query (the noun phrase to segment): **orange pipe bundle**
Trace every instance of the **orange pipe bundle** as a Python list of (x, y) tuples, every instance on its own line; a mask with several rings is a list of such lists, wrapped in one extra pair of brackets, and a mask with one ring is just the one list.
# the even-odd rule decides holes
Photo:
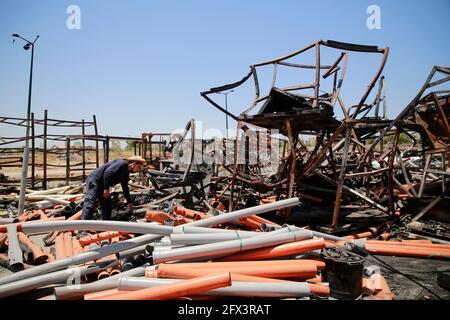
[(325, 242), (323, 238), (316, 238), (318, 239), (313, 239), (288, 243), (271, 247), (256, 249), (242, 252), (224, 257), (215, 261), (232, 261), (259, 260), (270, 259), (302, 253), (325, 248)]
[(29, 248), (32, 252), (34, 264), (40, 264), (45, 262), (48, 260), (48, 256), (43, 252), (42, 248), (37, 245), (23, 233), (22, 232), (18, 232), (18, 238), (20, 242), (21, 242)]
[(79, 239), (80, 245), (84, 246), (89, 244), (111, 239), (117, 237), (121, 236), (121, 232), (115, 231), (105, 231), (107, 232), (103, 232), (87, 236), (84, 237)]
[(18, 219), (20, 222), (24, 222), (29, 220), (33, 220), (31, 219), (39, 217), (40, 220), (40, 212), (42, 210), (35, 210), (33, 211), (28, 213), (22, 214), (22, 215), (18, 217)]
[(100, 298), (100, 300), (158, 300), (173, 299), (178, 297), (194, 295), (207, 291), (219, 288), (226, 287), (231, 285), (231, 277), (229, 273), (218, 273), (199, 277), (176, 283), (158, 286), (156, 287), (143, 289), (134, 291), (114, 294), (113, 295)]
[(309, 277), (314, 277), (317, 273), (317, 267), (313, 262), (308, 264), (298, 265), (270, 265), (264, 266), (260, 265), (252, 266), (237, 266), (206, 268), (197, 269), (193, 268), (179, 267), (173, 264), (160, 264), (156, 272), (158, 277), (165, 278), (190, 278), (206, 274), (212, 274), (218, 272), (229, 272), (244, 275), (272, 278), (286, 278)]

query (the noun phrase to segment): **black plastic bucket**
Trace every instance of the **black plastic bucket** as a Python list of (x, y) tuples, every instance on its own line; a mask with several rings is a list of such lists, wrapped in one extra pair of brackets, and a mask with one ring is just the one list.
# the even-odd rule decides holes
[(362, 284), (363, 266), (365, 261), (364, 257), (348, 251), (331, 248), (322, 250), (321, 255), (326, 264), (326, 268), (324, 274), (325, 281), (329, 282), (331, 297), (338, 299), (351, 300), (360, 296), (362, 292)]

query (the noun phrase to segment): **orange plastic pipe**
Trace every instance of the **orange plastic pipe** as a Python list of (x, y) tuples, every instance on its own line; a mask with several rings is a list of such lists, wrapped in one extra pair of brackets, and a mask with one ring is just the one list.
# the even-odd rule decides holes
[(319, 296), (321, 296), (326, 297), (330, 295), (330, 289), (328, 286), (324, 286), (324, 285), (310, 283), (309, 285), (311, 293), (313, 293)]
[(450, 258), (450, 251), (448, 251), (437, 249), (433, 249), (417, 247), (383, 246), (379, 246), (371, 245), (367, 244), (365, 247), (367, 251), (376, 254), (380, 254), (398, 256), (422, 257), (431, 258), (437, 258), (435, 259), (443, 258), (445, 259)]
[(0, 234), (0, 247), (4, 246), (6, 242), (7, 238), (7, 235), (5, 234)]
[(48, 260), (48, 256), (43, 252), (42, 248), (41, 248), (32, 241), (23, 233), (19, 232), (17, 233), (19, 241), (21, 242), (29, 248), (32, 252), (34, 264), (40, 264), (45, 262)]
[(360, 233), (351, 235), (350, 235), (342, 237), (342, 238), (351, 240), (356, 239), (367, 238), (371, 238), (373, 235), (373, 233), (369, 231), (368, 231)]
[(82, 212), (83, 212), (81, 209), (80, 211), (76, 213), (67, 219), (68, 220), (81, 220)]
[(203, 213), (201, 212), (185, 208), (180, 206), (176, 206), (174, 210), (174, 213), (181, 215), (185, 217), (190, 218), (196, 220), (204, 219), (210, 217), (212, 217), (212, 215)]
[(40, 210), (39, 211), (40, 215), (40, 219), (43, 220), (48, 220), (49, 218), (45, 213), (44, 211)]
[(65, 254), (65, 249), (64, 238), (63, 234), (60, 234), (56, 237), (55, 242), (55, 250), (56, 260), (64, 259), (66, 257)]
[(386, 241), (370, 240), (366, 243), (370, 245), (381, 246), (392, 246), (413, 247), (420, 247), (434, 249), (441, 249), (450, 250), (450, 244), (433, 244), (431, 241), (425, 240), (426, 242), (419, 240), (417, 240), (421, 242), (399, 241)]
[(122, 232), (110, 231), (106, 231), (108, 232), (103, 232), (84, 237), (79, 239), (80, 244), (83, 246), (88, 245), (92, 243), (99, 242), (101, 241), (110, 239), (121, 236)]
[(254, 220), (247, 217), (245, 218), (243, 218), (239, 219), (239, 222), (243, 225), (248, 228), (259, 230), (261, 229), (261, 223), (257, 222)]
[[(231, 273), (232, 281), (255, 282), (289, 282), (290, 280), (277, 279), (273, 278), (267, 278), (263, 277), (246, 275)], [(190, 270), (190, 273), (187, 277), (185, 274), (181, 274), (177, 279), (189, 279), (195, 277), (200, 276), (205, 273), (201, 273), (199, 270), (188, 268), (184, 270)], [(154, 278), (164, 278), (158, 275), (157, 270), (153, 269), (147, 268), (145, 272), (145, 277)]]
[(225, 207), (222, 202), (214, 200), (213, 198), (210, 202), (210, 203), (216, 210), (220, 211), (224, 211), (225, 209)]
[(188, 296), (197, 294), (218, 288), (226, 287), (231, 285), (231, 277), (229, 273), (225, 272), (226, 273), (221, 273), (203, 276), (176, 283), (172, 284), (163, 285), (155, 287), (118, 294), (108, 297), (100, 298), (100, 300), (161, 300), (172, 299), (183, 296)]
[(115, 289), (111, 289), (102, 291), (94, 292), (87, 294), (84, 295), (84, 300), (96, 300), (114, 295), (116, 294), (125, 292), (126, 291), (121, 291), (116, 288)]
[(110, 271), (108, 270), (102, 270), (102, 271), (98, 273), (97, 278), (97, 280), (101, 280), (109, 277), (110, 275)]
[(73, 251), (74, 255), (76, 255), (82, 253), (83, 253), (83, 249), (79, 241), (75, 238), (73, 238), (72, 241), (73, 247)]
[(145, 215), (144, 219), (148, 221), (158, 222), (159, 223), (164, 224), (165, 221), (170, 218), (170, 215), (166, 213), (158, 211), (148, 210)]
[(260, 200), (260, 205), (265, 204), (272, 203), (276, 201), (276, 196), (273, 197), (273, 196), (265, 198), (264, 198)]
[(225, 258), (216, 259), (216, 261), (222, 261), (259, 260), (270, 259), (278, 257), (287, 256), (321, 249), (325, 248), (325, 242), (323, 238), (316, 238), (318, 239), (313, 239), (289, 243), (276, 246), (252, 250), (242, 252), (224, 257)]
[(251, 261), (211, 262), (201, 262), (181, 263), (163, 264), (166, 265), (170, 265), (176, 267), (184, 267), (197, 269), (198, 268), (208, 268), (237, 267), (260, 266), (268, 266), (279, 265), (284, 266), (289, 265), (300, 266), (305, 265), (314, 264), (318, 270), (324, 270), (326, 266), (325, 262), (320, 260), (306, 259), (300, 259), (296, 260), (271, 260), (255, 261)]
[(392, 248), (417, 249), (420, 251), (424, 250), (433, 251), (446, 252), (450, 252), (450, 248), (440, 247), (439, 246), (435, 247), (433, 245), (429, 245), (425, 244), (419, 245), (406, 244), (402, 245), (391, 245), (375, 243), (369, 243), (365, 245), (368, 246), (372, 248)]
[(266, 224), (279, 225), (276, 223), (261, 217), (257, 215), (252, 215), (247, 218), (250, 218), (252, 220), (253, 220), (261, 224), (264, 223)]
[(205, 274), (211, 274), (217, 272), (226, 272), (270, 278), (285, 278), (308, 277), (314, 277), (317, 273), (317, 268), (315, 264), (311, 263), (310, 264), (298, 265), (280, 265), (258, 266), (235, 266), (211, 268), (194, 269), (179, 267), (175, 267), (174, 265), (166, 264), (160, 264), (157, 270), (156, 269), (158, 277), (172, 278), (189, 278)]
[(48, 262), (52, 262), (55, 261), (55, 257), (54, 256), (51, 252), (50, 248), (45, 248), (44, 250), (46, 254), (48, 257)]
[(113, 267), (111, 271), (110, 270), (109, 275), (110, 277), (121, 273), (120, 266), (117, 266)]
[(65, 251), (65, 256), (68, 257), (72, 257), (74, 254), (72, 238), (72, 233), (70, 232), (64, 232), (63, 235)]
[(409, 243), (424, 243), (433, 244), (431, 240), (427, 240), (426, 239), (422, 240), (400, 240), (400, 242)]
[(391, 235), (389, 232), (383, 232), (380, 236), (379, 234), (379, 239), (381, 239), (385, 241), (389, 239)]
[(392, 300), (394, 296), (389, 287), (385, 279), (382, 275), (378, 274), (372, 274), (369, 279), (365, 278), (362, 279), (363, 287), (363, 291), (367, 293), (373, 295), (370, 297), (365, 297), (364, 300)]
[(315, 277), (304, 280), (304, 281), (312, 283), (321, 282), (322, 282), (322, 276), (320, 275), (316, 275)]
[(303, 198), (309, 199), (316, 202), (321, 203), (323, 202), (323, 199), (318, 197), (313, 196), (306, 194), (305, 194), (301, 192), (297, 192), (297, 195)]

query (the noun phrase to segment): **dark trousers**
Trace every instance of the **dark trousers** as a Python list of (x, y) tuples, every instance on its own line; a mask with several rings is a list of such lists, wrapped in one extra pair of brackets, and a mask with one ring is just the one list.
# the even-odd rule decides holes
[(88, 176), (86, 179), (86, 189), (83, 209), (82, 220), (93, 220), (93, 212), (95, 205), (96, 199), (98, 199), (100, 204), (102, 216), (103, 220), (111, 220), (112, 202), (111, 198), (103, 198), (103, 186), (101, 182), (97, 177)]

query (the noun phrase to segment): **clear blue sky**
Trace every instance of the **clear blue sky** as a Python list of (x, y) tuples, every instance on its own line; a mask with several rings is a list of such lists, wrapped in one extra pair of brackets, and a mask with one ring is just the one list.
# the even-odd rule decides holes
[[(29, 52), (23, 51), (19, 42), (12, 44), (11, 33), (18, 33), (29, 40), (39, 33), (35, 57), (35, 72), (33, 92), (33, 110), (38, 117), (43, 117), (43, 109), (48, 108), (51, 118), (80, 119), (91, 119), (93, 113), (97, 115), (101, 134), (139, 136), (143, 132), (166, 132), (184, 126), (190, 118), (203, 121), (204, 129), (215, 127), (224, 129), (224, 116), (200, 96), (200, 92), (209, 88), (239, 80), (247, 71), (250, 64), (283, 55), (319, 39), (327, 39), (391, 47), (390, 57), (384, 72), (388, 86), (389, 117), (394, 117), (418, 91), (433, 65), (450, 65), (449, 53), (450, 5), (449, 0), (419, 1), (350, 0), (344, 1), (211, 1), (201, 0), (181, 1), (43, 0), (1, 0), (0, 8), (0, 115), (25, 117), (26, 113), (29, 60)], [(343, 94), (348, 105), (356, 103), (379, 60), (355, 60), (353, 67), (350, 56), (348, 81), (343, 88)], [(381, 30), (370, 30), (366, 27), (367, 7), (376, 3), (381, 9)], [(72, 3), (81, 8), (81, 30), (66, 29), (67, 8)], [(229, 108), (236, 114), (246, 108), (252, 97), (230, 94)], [(369, 75), (364, 83), (361, 75)]]

